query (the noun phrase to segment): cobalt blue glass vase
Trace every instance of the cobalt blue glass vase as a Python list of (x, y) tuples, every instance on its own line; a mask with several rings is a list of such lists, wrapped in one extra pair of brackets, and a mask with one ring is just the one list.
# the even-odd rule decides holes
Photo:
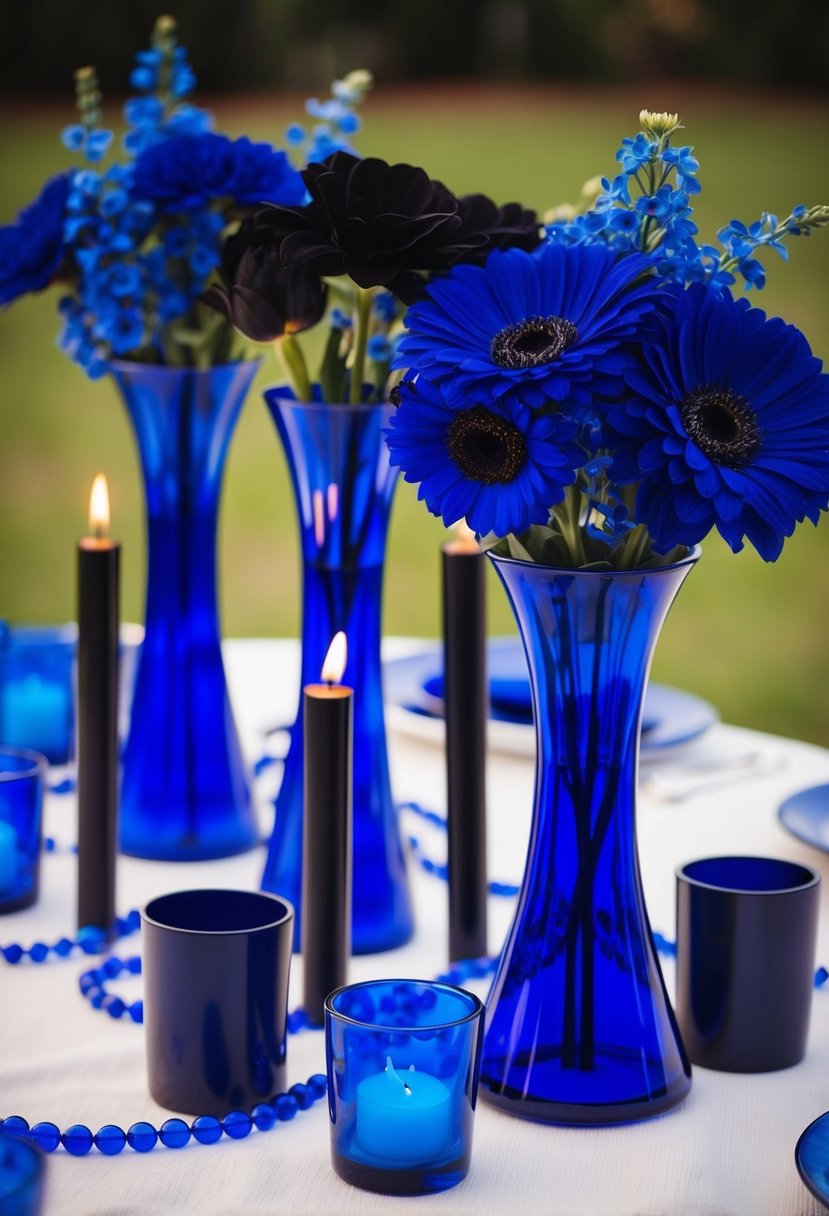
[(145, 635), (136, 675), (130, 727), (123, 758), (120, 810), (120, 842), (123, 853), (159, 860), (194, 860), (227, 856), (253, 847), (258, 837), (250, 789), (231, 710), (222, 659), (216, 584), (216, 528), (222, 475), (230, 439), (257, 366), (255, 362), (228, 364), (203, 370), (116, 361), (111, 368), (125, 402), (138, 445), (144, 479), (148, 553)]
[(537, 746), (535, 800), (526, 868), (512, 924), (488, 999), (480, 1095), (505, 1111), (534, 1120), (573, 1125), (629, 1122), (656, 1115), (678, 1103), (691, 1087), (690, 1067), (664, 986), (645, 907), (639, 869), (635, 820), (639, 729), (648, 670), (659, 631), (673, 599), (699, 555), (697, 550), (673, 566), (635, 571), (566, 570), (491, 555), (518, 621), (530, 672)]
[[(289, 464), (299, 520), (303, 576), (301, 685), (319, 682), (327, 649), (338, 630), (347, 633), (348, 657), (344, 682), (354, 688), (352, 952), (370, 953), (393, 948), (407, 942), (413, 930), (412, 911), (395, 807), (392, 799), (386, 744), (380, 657), (382, 584), (388, 523), (396, 477), (383, 436), (392, 407), (381, 404), (353, 405), (297, 402), (281, 387), (264, 393)], [(296, 910), (295, 949), (300, 945), (303, 808), (303, 735), (300, 703), (276, 801), (275, 823), (262, 882), (262, 888), (288, 898)]]

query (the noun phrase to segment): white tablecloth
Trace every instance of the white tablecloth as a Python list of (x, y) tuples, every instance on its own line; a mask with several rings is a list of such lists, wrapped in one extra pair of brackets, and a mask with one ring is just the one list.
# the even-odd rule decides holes
[[(695, 1069), (690, 1098), (663, 1118), (610, 1129), (562, 1129), (518, 1120), (478, 1103), (471, 1175), (453, 1191), (423, 1199), (394, 1199), (362, 1192), (341, 1183), (329, 1166), (326, 1102), (267, 1133), (208, 1147), (192, 1144), (179, 1152), (158, 1148), (144, 1157), (127, 1149), (118, 1157), (72, 1158), (62, 1149), (48, 1158), (47, 1213), (57, 1216), (196, 1213), (200, 1216), (281, 1213), (369, 1216), (419, 1208), (434, 1213), (537, 1213), (552, 1216), (804, 1216), (822, 1211), (797, 1177), (792, 1150), (803, 1127), (829, 1107), (829, 990), (815, 994), (808, 1056), (800, 1066), (774, 1074), (741, 1076)], [(0, 1114), (90, 1127), (148, 1119), (158, 1126), (168, 1115), (146, 1095), (142, 1028), (92, 1010), (77, 991), (77, 976), (90, 962), (74, 957), (68, 961), (0, 968)], [(747, 852), (799, 860), (818, 867), (829, 881), (829, 857), (792, 838), (778, 823), (775, 812), (782, 798), (807, 785), (829, 782), (829, 750), (719, 724), (669, 758), (674, 765), (724, 756), (750, 765), (744, 777), (668, 803), (648, 795), (658, 777), (672, 793), (683, 794), (689, 773), (648, 764), (640, 800), (639, 839), (645, 893), (654, 929), (673, 935), (674, 866), (685, 859), (718, 853)], [(251, 759), (262, 752), (262, 727), (291, 718), (299, 678), (297, 643), (247, 640), (227, 643), (228, 674), (238, 723)], [(530, 816), (533, 773), (529, 760), (492, 753), (489, 758), (490, 875), (507, 882), (520, 879)], [(446, 887), (412, 863), (409, 867), (417, 914), (415, 940), (399, 951), (352, 960), (350, 979), (434, 974), (446, 968)], [(155, 894), (196, 885), (259, 886), (264, 850), (224, 861), (178, 865), (119, 859), (119, 910), (138, 906)], [(75, 860), (69, 854), (44, 857), (41, 901), (32, 909), (0, 920), (0, 943), (55, 939), (75, 928)], [(444, 810), (444, 763), (438, 747), (390, 732), (394, 794)], [(289, 1039), (289, 1083), (324, 1069), (322, 1036), (311, 1031)], [(52, 796), (47, 805), (47, 831), (66, 842), (76, 839), (73, 798)], [(508, 924), (512, 901), (492, 899), (490, 948), (497, 951)], [(435, 858), (446, 848), (439, 834), (407, 814), (403, 830), (417, 833)], [(829, 888), (824, 895), (818, 958), (829, 965)], [(113, 982), (111, 990), (131, 999), (140, 993), (140, 979)], [(270, 772), (259, 780), (263, 825), (268, 823)], [(294, 959), (292, 1007), (298, 1000), (301, 960)], [(117, 944), (117, 954), (137, 953), (137, 937)], [(412, 643), (390, 640), (387, 653), (402, 654)], [(663, 962), (669, 989), (673, 984), (672, 966)]]

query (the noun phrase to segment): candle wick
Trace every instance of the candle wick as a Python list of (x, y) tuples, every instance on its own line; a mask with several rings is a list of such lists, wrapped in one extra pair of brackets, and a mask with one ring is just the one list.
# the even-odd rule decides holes
[(411, 1095), (412, 1092), (410, 1087), (404, 1081), (404, 1091), (407, 1095)]

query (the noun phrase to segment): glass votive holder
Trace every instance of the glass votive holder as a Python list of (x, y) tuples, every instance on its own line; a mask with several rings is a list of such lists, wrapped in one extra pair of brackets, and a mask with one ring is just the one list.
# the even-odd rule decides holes
[(471, 992), (442, 983), (413, 980), (387, 979), (358, 983), (335, 990), (325, 1001), (325, 1026), (332, 1164), (337, 1174), (352, 1185), (387, 1194), (408, 1195), (441, 1192), (463, 1181), (469, 1169), (483, 1030), (483, 1003)]
[(219, 1115), (231, 1109), (248, 1109), (285, 1089), (287, 1008), (294, 911), (289, 901), (265, 892), (208, 889), (177, 892), (153, 898), (142, 911), (141, 927), (144, 985), (144, 1021), (149, 1091), (156, 1102), (170, 1110), (199, 1115)]
[(51, 764), (66, 764), (72, 755), (74, 726), (73, 676), (78, 627), (72, 623), (59, 626), (12, 626), (0, 621), (0, 744), (34, 749), (45, 755)]
[(796, 1065), (805, 1055), (814, 986), (814, 973), (820, 898), (820, 874), (808, 866), (786, 860), (754, 856), (723, 856), (693, 860), (676, 869), (676, 1008), (678, 1025), (689, 1057), (693, 1064), (716, 1070), (747, 1073), (773, 1071)]
[(37, 899), (41, 845), (43, 788), (47, 762), (45, 756), (29, 749), (0, 747), (0, 913), (13, 912), (31, 905)]
[(45, 1158), (42, 1152), (29, 1142), (0, 1129), (0, 1216), (38, 1216), (42, 1209)]

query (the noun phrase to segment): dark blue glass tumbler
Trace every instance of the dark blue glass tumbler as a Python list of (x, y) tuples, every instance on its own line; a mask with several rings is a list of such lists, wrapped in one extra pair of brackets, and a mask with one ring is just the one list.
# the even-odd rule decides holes
[(393, 979), (363, 982), (336, 990), (324, 1002), (332, 1165), (339, 1176), (356, 1187), (388, 1194), (410, 1195), (444, 1191), (463, 1181), (469, 1169), (483, 1027), (481, 1000), (465, 990), (440, 983)]
[(38, 896), (39, 864), (41, 845), (43, 785), (47, 762), (45, 756), (27, 749), (0, 747), (0, 913), (16, 911), (34, 903)]
[(42, 1210), (44, 1167), (44, 1156), (34, 1145), (0, 1129), (0, 1216), (37, 1216)]

